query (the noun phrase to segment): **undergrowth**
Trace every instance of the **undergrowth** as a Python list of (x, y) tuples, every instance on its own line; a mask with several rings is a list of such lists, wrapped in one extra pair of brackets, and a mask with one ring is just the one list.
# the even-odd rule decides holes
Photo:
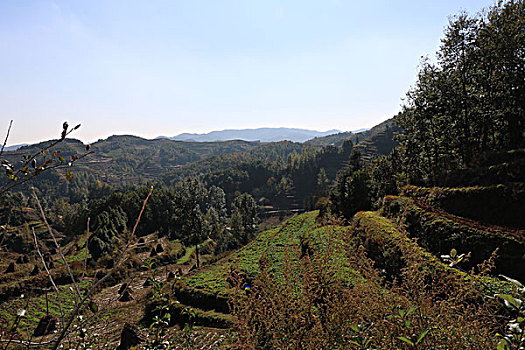
[[(508, 316), (501, 311), (501, 304), (481, 292), (476, 278), (465, 278), (459, 273), (436, 273), (428, 266), (428, 260), (416, 249), (406, 249), (403, 253), (403, 263), (398, 276), (392, 281), (386, 281), (383, 273), (368, 256), (361, 237), (355, 236), (356, 228), (344, 231), (336, 230), (325, 234), (327, 244), (316, 244), (314, 249), (309, 249), (296, 260), (291, 257), (298, 253), (290, 247), (286, 249), (280, 274), (271, 268), (266, 254), (259, 261), (261, 271), (243, 295), (232, 299), (231, 308), (234, 319), (234, 329), (238, 335), (238, 348), (257, 349), (486, 349), (495, 348), (497, 341), (496, 334), (501, 327), (500, 319)], [(338, 262), (341, 255), (345, 257), (343, 264)], [(491, 262), (484, 266), (490, 268)]]

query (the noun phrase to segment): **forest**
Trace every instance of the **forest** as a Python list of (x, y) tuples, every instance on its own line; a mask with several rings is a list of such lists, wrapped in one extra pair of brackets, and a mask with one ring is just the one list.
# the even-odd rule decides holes
[(525, 89), (525, 3), (521, 0), (501, 1), (477, 14), (461, 13), (450, 17), (435, 58), (422, 58), (416, 82), (407, 93), (399, 113), (375, 127), (355, 134), (348, 132), (315, 138), (305, 142), (188, 142), (163, 139), (147, 140), (133, 136), (115, 136), (87, 145), (73, 138), (80, 127), (63, 124), (57, 139), (4, 152), (7, 137), (0, 152), (3, 171), (0, 180), (0, 341), (1, 349), (59, 348), (82, 349), (489, 349), (521, 349), (525, 348)]

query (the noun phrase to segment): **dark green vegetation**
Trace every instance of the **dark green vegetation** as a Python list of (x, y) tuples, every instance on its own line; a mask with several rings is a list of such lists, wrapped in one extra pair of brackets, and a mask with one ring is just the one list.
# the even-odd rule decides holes
[[(247, 151), (259, 146), (259, 142), (234, 141), (202, 143), (198, 142), (189, 142), (173, 141), (165, 139), (147, 140), (135, 136), (124, 135), (120, 136), (112, 136), (107, 139), (98, 141), (92, 144), (90, 149), (95, 152), (90, 157), (76, 164), (77, 172), (84, 171), (109, 184), (120, 185), (143, 183), (157, 179), (161, 174), (185, 164), (193, 162), (216, 155)], [(66, 139), (58, 148), (64, 157), (81, 154), (86, 146), (76, 139)], [(16, 151), (5, 153), (5, 158), (13, 163), (21, 159), (23, 155), (32, 154), (42, 148), (50, 141), (22, 147)], [(58, 181), (55, 176), (49, 181)], [(66, 195), (66, 192), (58, 195)]]
[[(193, 349), (197, 326), (212, 336), (226, 332), (232, 336), (219, 345), (255, 349), (347, 349), (520, 349), (525, 341), (525, 307), (521, 285), (500, 275), (525, 281), (525, 163), (524, 122), (525, 10), (523, 1), (502, 2), (478, 16), (459, 15), (451, 20), (434, 64), (423, 61), (417, 83), (409, 93), (403, 111), (393, 119), (357, 135), (343, 133), (314, 139), (303, 144), (288, 142), (261, 144), (238, 142), (201, 144), (171, 143), (167, 140), (148, 141), (119, 136), (100, 143), (92, 159), (87, 157), (75, 165), (73, 177), (61, 169), (44, 172), (33, 180), (48, 220), (56, 231), (48, 231), (27, 187), (21, 186), (1, 198), (0, 267), (4, 272), (0, 281), (1, 338), (27, 339), (47, 313), (61, 319), (63, 312), (79, 317), (66, 339), (75, 345), (96, 339), (86, 346), (99, 347), (104, 343), (115, 344), (125, 321), (133, 323), (149, 335), (143, 346), (161, 349), (165, 340)], [(61, 153), (71, 158), (85, 151), (82, 144), (67, 140)], [(84, 307), (75, 312), (74, 304), (87, 295), (90, 286), (100, 283)], [(177, 161), (158, 161), (165, 148), (173, 147)], [(41, 261), (45, 261), (58, 287), (55, 291)], [(80, 285), (77, 293), (68, 269)], [(48, 236), (55, 234), (61, 249)], [(33, 339), (49, 341), (54, 335)]]

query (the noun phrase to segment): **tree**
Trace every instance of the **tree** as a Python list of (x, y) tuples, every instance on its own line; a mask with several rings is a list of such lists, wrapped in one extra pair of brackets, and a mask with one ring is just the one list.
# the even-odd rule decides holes
[(451, 19), (437, 54), (437, 63), (422, 60), (416, 83), (408, 93), (402, 111), (394, 120), (404, 129), (400, 140), (405, 164), (411, 181), (432, 184), (446, 171), (468, 166), (488, 151), (506, 151), (524, 146), (525, 118), (525, 21), (525, 2), (523, 0), (499, 2), (483, 14), (471, 17), (463, 13)]
[(118, 206), (108, 208), (97, 216), (96, 215), (95, 229), (89, 241), (88, 248), (92, 256), (95, 261), (105, 254), (110, 253), (116, 236), (125, 232), (126, 230), (127, 214)]
[(230, 222), (232, 233), (238, 241), (240, 245), (246, 245), (255, 235), (258, 221), (257, 210), (258, 210), (256, 202), (250, 194), (244, 193), (235, 198)]
[(217, 186), (213, 185), (209, 188), (208, 195), (208, 205), (209, 209), (207, 210), (213, 209), (217, 218), (218, 222), (224, 223), (227, 215), (226, 200), (226, 196), (224, 190)]
[(327, 176), (324, 168), (321, 168), (317, 176), (317, 185), (319, 192), (321, 196), (326, 195), (326, 194), (328, 190), (330, 181), (329, 180)]
[(183, 241), (189, 245), (195, 245), (196, 259), (197, 267), (200, 266), (198, 244), (203, 242), (209, 231), (209, 227), (202, 210), (206, 207), (205, 199), (207, 198), (207, 190), (199, 180), (190, 178), (177, 186), (175, 190), (176, 203), (178, 203), (178, 213), (177, 217), (179, 226), (183, 233)]

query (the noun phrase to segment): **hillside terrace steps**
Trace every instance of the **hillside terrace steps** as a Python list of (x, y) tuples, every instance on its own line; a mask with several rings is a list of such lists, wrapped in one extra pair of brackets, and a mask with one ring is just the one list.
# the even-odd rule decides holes
[(466, 266), (471, 268), (481, 263), (490, 257), (493, 252), (498, 248), (498, 256), (496, 260), (496, 273), (511, 276), (520, 280), (525, 280), (525, 230), (484, 224), (478, 221), (453, 215), (431, 205), (424, 201), (404, 196), (386, 196), (383, 201), (383, 205), (381, 209), (381, 214), (402, 226), (412, 238), (416, 238), (421, 246), (428, 251), (437, 256), (447, 254), (454, 248), (461, 253), (472, 252), (471, 257)]
[(365, 249), (367, 256), (374, 261), (374, 268), (385, 271), (387, 285), (395, 279), (403, 279), (404, 268), (413, 263), (419, 264), (421, 268), (431, 275), (433, 281), (440, 281), (448, 284), (471, 280), (487, 295), (491, 295), (498, 291), (507, 291), (511, 288), (508, 282), (489, 276), (473, 276), (441, 261), (439, 257), (423, 248), (401, 225), (377, 212), (367, 211), (361, 211), (354, 216), (353, 223), (356, 236)]
[[(493, 196), (495, 191), (500, 192), (502, 196), (507, 192), (512, 192), (517, 188), (523, 191), (520, 195), (519, 199), (525, 206), (525, 185), (519, 183), (507, 185), (479, 186), (458, 188), (428, 187), (406, 186), (399, 197), (409, 199), (418, 207), (436, 216), (440, 216), (465, 226), (476, 228), (480, 230), (498, 235), (502, 234), (513, 238), (525, 244), (525, 227), (507, 225), (495, 224), (487, 221), (482, 221), (475, 219), (480, 215), (473, 215), (473, 212), (477, 209), (472, 207), (479, 204), (474, 202), (482, 195), (486, 192)], [(448, 200), (449, 202), (462, 200), (457, 196), (471, 193), (478, 194), (471, 199), (463, 200), (464, 207), (470, 207), (462, 211), (455, 208), (449, 209), (450, 205), (443, 204), (444, 200)], [(512, 214), (518, 217), (523, 217), (525, 207), (516, 207)], [(503, 197), (498, 202), (508, 202), (513, 199)], [(521, 203), (510, 203), (522, 206)], [(472, 211), (469, 214), (464, 212), (468, 210)]]
[[(316, 217), (316, 211), (292, 217), (277, 228), (272, 229), (262, 232), (247, 245), (231, 253), (214, 264), (193, 271), (182, 278), (183, 286), (175, 293), (180, 302), (186, 305), (224, 314), (229, 313), (228, 300), (231, 292), (235, 292), (235, 288), (228, 282), (231, 274), (241, 274), (246, 285), (250, 283), (259, 269), (259, 258), (265, 254), (279, 255), (288, 247), (299, 248), (298, 235), (309, 227), (311, 219)], [(237, 286), (241, 289), (236, 291), (243, 293), (242, 286)], [(290, 235), (289, 229), (293, 231), (294, 237)]]
[(482, 186), (460, 187), (424, 187), (409, 185), (405, 186), (400, 195), (411, 198), (422, 206), (426, 206), (428, 210), (434, 210), (454, 215), (459, 218), (470, 219), (474, 225), (473, 221), (479, 222), (487, 227), (494, 226), (499, 230), (503, 230), (502, 227), (507, 227), (508, 231), (525, 230), (525, 217), (523, 213), (525, 210), (525, 184), (520, 182), (511, 182), (511, 183)]

